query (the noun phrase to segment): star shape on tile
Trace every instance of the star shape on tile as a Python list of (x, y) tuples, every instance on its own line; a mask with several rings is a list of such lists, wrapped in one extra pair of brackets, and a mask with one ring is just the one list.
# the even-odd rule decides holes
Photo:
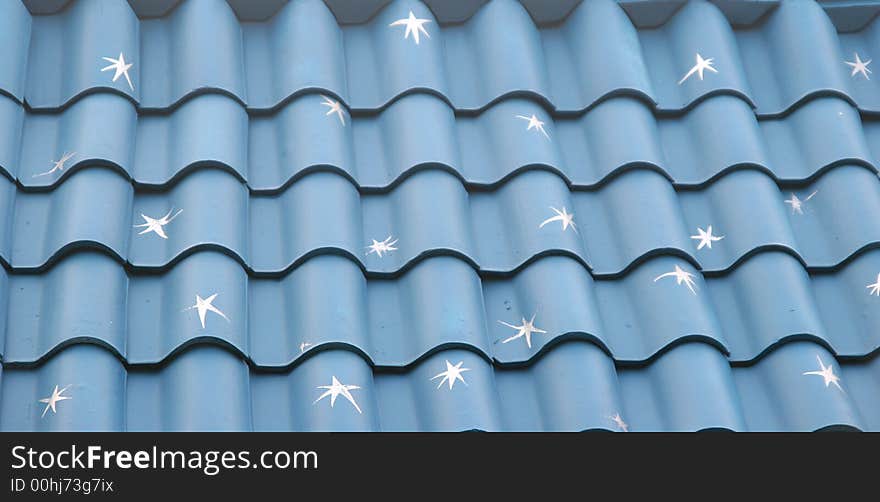
[(448, 382), (449, 389), (452, 390), (456, 381), (460, 381), (467, 386), (467, 382), (463, 378), (462, 373), (466, 371), (470, 371), (470, 369), (460, 367), (463, 365), (463, 361), (458, 362), (456, 365), (452, 365), (448, 360), (445, 361), (446, 367), (446, 371), (440, 373), (429, 379), (432, 381), (438, 378), (442, 377), (437, 389), (441, 388), (443, 384)]
[(515, 118), (519, 118), (528, 122), (527, 127), (527, 131), (534, 129), (544, 135), (545, 138), (549, 140), (550, 139), (548, 134), (544, 128), (544, 122), (538, 119), (534, 113), (529, 116), (521, 115), (515, 115)]
[(564, 205), (561, 211), (551, 206), (550, 209), (556, 214), (545, 220), (539, 225), (539, 228), (543, 228), (547, 224), (556, 221), (560, 221), (562, 224), (562, 229), (563, 233), (570, 226), (576, 234), (577, 232), (576, 225), (573, 220), (574, 216), (573, 212), (570, 215)]
[(531, 348), (531, 335), (534, 333), (544, 334), (548, 332), (538, 328), (533, 324), (537, 313), (534, 313), (530, 320), (527, 320), (523, 317), (519, 326), (510, 324), (499, 319), (498, 322), (503, 325), (513, 329), (518, 330), (517, 333), (503, 340), (502, 343), (505, 344), (519, 338), (524, 338), (528, 348)]
[(39, 399), (40, 404), (45, 402), (46, 406), (41, 416), (42, 419), (46, 414), (50, 408), (53, 413), (57, 413), (56, 404), (61, 401), (72, 399), (72, 397), (61, 395), (71, 386), (69, 385), (59, 390), (58, 385), (55, 385), (54, 389), (50, 397)]
[(325, 116), (329, 116), (335, 113), (338, 117), (342, 125), (345, 126), (345, 116), (340, 102), (332, 99), (330, 97), (322, 95), (323, 100), (321, 104), (328, 107), (329, 109), (325, 114)]
[(675, 277), (677, 286), (684, 283), (693, 294), (696, 295), (695, 287), (694, 274), (685, 271), (678, 265), (675, 266), (673, 271), (664, 273), (654, 278), (654, 282), (666, 277)]
[(320, 395), (312, 404), (316, 404), (326, 397), (330, 397), (331, 408), (334, 407), (336, 398), (341, 395), (349, 401), (361, 415), (362, 412), (355, 400), (350, 391), (360, 389), (360, 387), (355, 385), (345, 385), (339, 382), (338, 378), (332, 375), (332, 380), (330, 385), (317, 386), (317, 390), (325, 389), (325, 392)]
[(855, 76), (860, 73), (866, 78), (864, 79), (870, 80), (868, 74), (873, 73), (867, 66), (873, 61), (870, 59), (863, 61), (861, 60), (859, 54), (856, 52), (854, 56), (855, 61), (852, 62), (848, 61), (844, 61), (845, 64), (852, 67), (851, 77), (855, 77)]
[(678, 83), (678, 85), (681, 85), (694, 74), (697, 73), (700, 80), (702, 81), (704, 76), (704, 70), (708, 70), (715, 73), (719, 71), (712, 66), (714, 58), (707, 58), (705, 59), (697, 52), (695, 58), (696, 62)]
[(132, 82), (129, 75), (128, 70), (132, 67), (133, 63), (126, 63), (122, 52), (121, 51), (117, 60), (109, 57), (103, 57), (102, 59), (112, 64), (105, 67), (100, 70), (102, 72), (112, 70), (116, 71), (111, 82), (116, 82), (119, 77), (124, 75), (132, 91), (134, 90)]
[(52, 169), (48, 171), (40, 173), (33, 175), (34, 178), (49, 175), (55, 172), (59, 172), (64, 170), (65, 164), (66, 162), (76, 155), (76, 152), (65, 152), (60, 159), (56, 161), (52, 161), (53, 165)]
[(412, 32), (414, 40), (417, 45), (420, 43), (420, 32), (424, 34), (427, 38), (431, 37), (425, 28), (424, 24), (432, 22), (428, 19), (424, 19), (416, 18), (411, 9), (407, 18), (397, 20), (389, 24), (390, 27), (401, 26), (405, 26), (405, 39), (407, 39)]
[(707, 247), (712, 250), (712, 243), (722, 240), (725, 236), (717, 236), (713, 235), (713, 228), (710, 224), (705, 231), (699, 227), (697, 229), (698, 234), (690, 236), (691, 239), (700, 241), (697, 246), (697, 250), (701, 250), (703, 247)]
[(168, 213), (160, 218), (153, 218), (141, 213), (141, 217), (144, 219), (145, 223), (133, 225), (134, 228), (145, 228), (137, 234), (141, 235), (152, 232), (164, 239), (169, 239), (163, 227), (168, 224), (180, 214), (183, 210), (179, 209), (172, 217), (173, 207)]
[(816, 190), (804, 199), (802, 200), (798, 198), (796, 194), (792, 193), (790, 194), (790, 198), (783, 201), (791, 206), (792, 210), (792, 214), (803, 214), (803, 204), (804, 204), (815, 196), (819, 192)]
[(201, 325), (203, 329), (206, 327), (206, 316), (209, 311), (214, 313), (220, 316), (228, 322), (230, 322), (229, 318), (220, 310), (212, 304), (219, 294), (215, 293), (204, 299), (198, 294), (196, 296), (196, 303), (193, 305), (182, 310), (185, 311), (195, 309), (197, 310)]
[(613, 417), (609, 417), (617, 426), (620, 430), (624, 432), (628, 432), (629, 425), (623, 420), (619, 413), (616, 413)]
[(398, 249), (394, 246), (398, 240), (389, 235), (386, 239), (380, 242), (372, 238), (372, 245), (366, 246), (368, 250), (366, 254), (368, 255), (374, 253), (380, 258), (382, 257), (383, 253), (389, 253)]
[(880, 296), (880, 273), (878, 273), (877, 278), (875, 283), (868, 284), (866, 287), (869, 291), (869, 295), (875, 295)]
[(825, 366), (820, 356), (817, 354), (816, 358), (820, 366), (820, 370), (803, 372), (804, 375), (822, 376), (826, 389), (830, 384), (834, 384), (839, 390), (843, 391), (843, 390), (839, 382), (841, 378), (834, 374), (833, 365)]

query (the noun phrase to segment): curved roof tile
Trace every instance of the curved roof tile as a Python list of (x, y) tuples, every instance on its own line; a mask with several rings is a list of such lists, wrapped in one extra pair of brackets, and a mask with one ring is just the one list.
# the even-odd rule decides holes
[[(880, 429), (877, 395), (880, 309), (880, 181), (877, 169), (880, 99), (872, 67), (877, 7), (860, 2), (796, 2), (427, 0), (218, 2), (206, 0), (114, 3), (28, 0), (0, 3), (0, 182), (0, 430), (631, 430), (635, 431)], [(424, 32), (394, 23), (410, 14), (423, 20)], [(67, 398), (52, 410), (39, 400), (56, 390)]]
[[(525, 95), (544, 102), (558, 113), (584, 111), (607, 97), (623, 94), (646, 99), (665, 112), (682, 112), (711, 95), (736, 95), (753, 104), (761, 117), (785, 114), (810, 97), (831, 94), (852, 101), (861, 111), (880, 111), (875, 82), (851, 79), (844, 61), (851, 51), (866, 50), (875, 22), (858, 32), (838, 35), (826, 12), (815, 2), (782, 2), (760, 24), (733, 28), (721, 10), (710, 2), (687, 2), (659, 27), (636, 27), (618, 3), (608, 0), (580, 3), (561, 23), (538, 26), (522, 4), (513, 0), (496, 0), (481, 6), (465, 23), (441, 25), (428, 6), (416, 0), (398, 0), (381, 8), (367, 22), (341, 25), (321, 0), (289, 2), (265, 22), (241, 23), (227, 4), (196, 0), (182, 3), (161, 18), (139, 20), (132, 9), (122, 2), (107, 10), (92, 2), (75, 3), (53, 16), (34, 16), (30, 24), (20, 6), (6, 7), (15, 38), (31, 41), (12, 45), (9, 80), (0, 81), (3, 91), (37, 109), (59, 109), (90, 93), (111, 91), (129, 98), (142, 109), (167, 110), (200, 93), (218, 93), (231, 96), (253, 110), (272, 110), (302, 93), (317, 90), (338, 96), (353, 110), (378, 110), (408, 93), (426, 91), (445, 98), (456, 110), (479, 111), (510, 95)], [(431, 29), (421, 44), (390, 24), (411, 12), (430, 22)], [(101, 71), (107, 57), (118, 58), (117, 53), (128, 53), (130, 84)], [(713, 60), (710, 78), (684, 78), (698, 54)], [(64, 44), (65, 39), (87, 39), (88, 44)], [(27, 82), (23, 86), (21, 74), (27, 65)], [(613, 62), (617, 71), (602, 70)]]

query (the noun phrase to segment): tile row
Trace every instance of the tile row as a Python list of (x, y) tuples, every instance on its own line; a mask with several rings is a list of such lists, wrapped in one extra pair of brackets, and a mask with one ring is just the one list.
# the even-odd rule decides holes
[(414, 90), (425, 90), (443, 97), (457, 110), (480, 110), (503, 96), (526, 94), (542, 100), (559, 113), (585, 110), (608, 96), (623, 94), (641, 97), (665, 111), (682, 111), (710, 94), (739, 95), (753, 104), (760, 116), (785, 113), (811, 95), (834, 94), (848, 99), (864, 111), (880, 111), (880, 85), (867, 75), (880, 23), (874, 22), (857, 32), (838, 34), (824, 10), (814, 1), (783, 1), (759, 23), (735, 30), (717, 6), (705, 1), (689, 2), (661, 27), (637, 30), (621, 6), (611, 0), (582, 1), (562, 23), (538, 27), (523, 6), (514, 0), (493, 0), (463, 23), (440, 26), (427, 6), (416, 0), (395, 0), (364, 24), (340, 25), (322, 0), (291, 1), (266, 22), (239, 23), (231, 7), (208, 0), (185, 1), (163, 18), (139, 20), (126, 2), (75, 2), (57, 15), (32, 17), (19, 2), (5, 2), (0, 9), (0, 41), (8, 55), (0, 61), (0, 90), (37, 109), (60, 109), (86, 93), (110, 91), (127, 96), (141, 108), (166, 110), (194, 95), (211, 91), (233, 96), (251, 109), (270, 110), (300, 93), (320, 89), (338, 97), (354, 110), (375, 110)]
[(570, 341), (555, 348), (529, 367), (496, 367), (469, 350), (447, 349), (402, 372), (374, 368), (356, 354), (343, 350), (322, 351), (287, 373), (256, 372), (235, 355), (216, 347), (198, 347), (187, 351), (160, 368), (125, 367), (105, 349), (88, 345), (72, 346), (38, 367), (4, 367), (0, 372), (0, 431), (108, 430), (113, 431), (196, 431), (217, 430), (270, 431), (466, 431), (575, 431), (593, 429), (616, 431), (689, 431), (711, 429), (743, 431), (807, 431), (828, 428), (880, 429), (880, 402), (876, 398), (876, 382), (880, 376), (880, 359), (838, 361), (820, 345), (797, 341), (783, 345), (753, 366), (734, 368), (716, 348), (697, 342), (676, 347), (645, 366), (621, 367), (590, 342)]
[(442, 254), (458, 256), (487, 274), (508, 273), (545, 254), (567, 254), (580, 260), (598, 276), (619, 275), (649, 256), (665, 252), (684, 257), (708, 272), (724, 272), (760, 249), (789, 249), (810, 269), (834, 268), (860, 251), (880, 244), (880, 222), (864, 216), (880, 213), (880, 181), (874, 172), (858, 165), (838, 165), (805, 186), (781, 188), (766, 173), (753, 169), (733, 170), (699, 190), (675, 189), (666, 177), (652, 169), (629, 169), (595, 190), (572, 190), (558, 174), (545, 170), (524, 170), (492, 191), (468, 190), (458, 177), (443, 169), (424, 169), (408, 177), (388, 193), (362, 193), (347, 177), (331, 172), (310, 172), (278, 194), (253, 194), (234, 176), (220, 169), (196, 169), (165, 192), (136, 189), (116, 171), (96, 166), (78, 170), (52, 191), (23, 191), (4, 178), (0, 178), (0, 257), (14, 269), (43, 269), (72, 249), (86, 247), (102, 249), (137, 268), (163, 269), (199, 249), (223, 249), (256, 275), (279, 275), (317, 254), (345, 254), (371, 275), (397, 275), (427, 256)]
[(822, 343), (840, 357), (864, 357), (880, 347), (880, 250), (866, 252), (835, 272), (809, 273), (790, 254), (772, 251), (756, 254), (727, 276), (706, 277), (678, 257), (655, 256), (619, 279), (594, 278), (579, 262), (564, 256), (542, 257), (510, 277), (485, 278), (458, 257), (438, 256), (423, 261), (395, 279), (366, 278), (356, 263), (342, 256), (324, 255), (312, 258), (283, 278), (252, 278), (226, 254), (209, 251), (192, 254), (163, 275), (131, 273), (103, 253), (83, 252), (72, 254), (43, 274), (0, 274), (3, 330), (0, 351), (6, 363), (29, 364), (46, 358), (63, 347), (85, 342), (106, 346), (130, 364), (156, 364), (171, 359), (191, 345), (222, 345), (246, 357), (255, 367), (280, 368), (296, 364), (314, 352), (344, 346), (380, 366), (404, 367), (445, 347), (465, 347), (503, 364), (535, 360), (557, 343), (570, 339), (589, 340), (603, 347), (618, 362), (644, 362), (672, 346), (696, 339), (712, 344), (736, 362), (752, 361), (792, 339), (809, 339)]
[[(689, 0), (666, 0), (646, 2), (642, 0), (617, 0), (633, 21), (636, 26), (658, 26)], [(355, 3), (348, 0), (323, 0), (341, 24), (354, 24), (366, 22), (393, 0), (361, 0)], [(835, 24), (843, 31), (851, 31), (860, 29), (880, 8), (870, 4), (872, 0), (857, 0), (854, 5), (859, 9), (853, 9), (853, 3), (837, 6), (826, 2), (822, 4)], [(429, 7), (439, 23), (444, 24), (464, 22), (490, 0), (424, 0), (425, 5)], [(556, 0), (550, 3), (540, 0), (518, 0), (538, 24), (558, 23), (583, 0)], [(724, 12), (732, 24), (745, 25), (752, 24), (776, 6), (780, 0), (763, 0), (759, 2), (748, 2), (743, 5), (731, 5), (728, 0), (713, 0), (715, 4)], [(263, 0), (256, 2), (245, 0), (226, 0), (241, 21), (264, 21), (282, 9), (290, 0)], [(129, 0), (129, 4), (139, 18), (164, 17), (185, 0)], [(45, 15), (58, 13), (74, 0), (22, 0), (32, 14)], [(862, 21), (847, 19), (856, 15), (861, 16)]]
[[(680, 186), (701, 186), (729, 171), (747, 166), (761, 169), (781, 181), (804, 181), (842, 162), (858, 163), (875, 170), (880, 153), (880, 120), (861, 116), (847, 101), (834, 97), (812, 98), (786, 117), (757, 119), (749, 105), (738, 97), (716, 96), (705, 100), (680, 117), (656, 116), (645, 102), (625, 96), (607, 99), (583, 115), (553, 118), (535, 101), (518, 98), (501, 100), (477, 116), (458, 115), (442, 100), (431, 94), (408, 94), (377, 115), (352, 116), (334, 99), (318, 93), (301, 95), (273, 114), (251, 115), (229, 96), (206, 94), (191, 99), (168, 115), (140, 114), (128, 100), (107, 93), (88, 95), (58, 114), (29, 112), (7, 97), (0, 96), (0, 169), (25, 188), (42, 189), (62, 183), (66, 176), (83, 166), (101, 164), (116, 167), (138, 185), (164, 188), (198, 166), (219, 166), (236, 174), (253, 192), (277, 192), (314, 170), (330, 170), (345, 175), (364, 191), (387, 190), (424, 167), (441, 167), (459, 176), (469, 187), (494, 187), (525, 169), (540, 167), (558, 172), (571, 186), (594, 188), (633, 166), (652, 167)], [(413, 126), (415, 121), (431, 127)]]
[[(880, 7), (871, 0), (858, 0), (843, 2), (832, 0), (818, 0), (836, 27), (841, 31), (859, 31), (880, 12)], [(616, 0), (637, 27), (656, 27), (666, 21), (689, 0)], [(781, 0), (765, 0), (744, 2), (725, 0), (710, 0), (723, 12), (733, 26), (751, 26), (779, 5)], [(348, 0), (323, 0), (341, 24), (365, 23), (393, 0), (361, 0), (355, 3)], [(423, 0), (440, 24), (460, 23), (468, 19), (490, 0)], [(582, 0), (556, 0), (552, 2), (541, 0), (518, 0), (538, 25), (560, 23)], [(258, 2), (247, 0), (226, 0), (241, 21), (263, 21), (275, 14), (291, 0), (262, 0)], [(165, 16), (185, 0), (129, 0), (128, 2), (138, 17), (145, 18)], [(41, 15), (54, 14), (64, 9), (72, 0), (22, 0), (30, 12)]]

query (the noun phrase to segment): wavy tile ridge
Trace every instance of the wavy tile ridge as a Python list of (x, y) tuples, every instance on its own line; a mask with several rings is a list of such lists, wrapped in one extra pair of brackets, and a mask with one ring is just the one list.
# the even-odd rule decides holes
[[(842, 359), (860, 359), (877, 352), (880, 342), (872, 326), (880, 323), (880, 312), (865, 285), (880, 265), (880, 252), (867, 253), (837, 272), (810, 273), (788, 253), (774, 251), (756, 255), (727, 277), (705, 277), (679, 258), (664, 255), (653, 258), (618, 280), (596, 278), (576, 260), (560, 256), (543, 257), (510, 278), (487, 278), (455, 257), (434, 257), (394, 280), (369, 278), (346, 257), (318, 256), (283, 279), (253, 279), (236, 263), (221, 253), (197, 253), (165, 274), (130, 274), (113, 261), (91, 251), (73, 255), (44, 276), (4, 275), (2, 292), (8, 300), (5, 364), (36, 364), (77, 343), (98, 343), (134, 365), (160, 364), (193, 345), (219, 344), (251, 361), (252, 366), (272, 369), (293, 367), (312, 352), (341, 347), (360, 353), (375, 366), (407, 367), (441, 350), (456, 347), (474, 351), (502, 366), (526, 366), (566, 340), (583, 340), (594, 344), (619, 364), (646, 364), (672, 348), (695, 341), (712, 345), (737, 365), (750, 365), (787, 343), (810, 339)], [(49, 315), (31, 316), (37, 298), (54, 291), (94, 289), (97, 280), (102, 288), (83, 300), (103, 314), (99, 317), (79, 315), (69, 331), (66, 311), (79, 309), (80, 299)], [(347, 313), (341, 326), (332, 322), (336, 315), (299, 294), (300, 285), (324, 277), (325, 286), (311, 292), (317, 298), (330, 295)], [(197, 293), (203, 297), (220, 292), (225, 321), (210, 314), (201, 329), (195, 311), (187, 308)], [(428, 291), (427, 286), (445, 280), (456, 293), (453, 298), (425, 293), (425, 302), (412, 300), (412, 291)], [(532, 326), (551, 334), (535, 334), (533, 340), (516, 337), (519, 318), (534, 315)], [(458, 313), (458, 327), (445, 327), (436, 309)], [(679, 268), (691, 276), (691, 284), (660, 278)], [(691, 312), (688, 317), (668, 316), (669, 309)], [(400, 335), (421, 329), (421, 335), (403, 339)], [(388, 311), (387, 305), (400, 305), (399, 310)], [(15, 333), (35, 332), (25, 339)], [(556, 287), (547, 290), (547, 277)], [(168, 319), (161, 327), (155, 319)]]
[[(32, 58), (27, 94), (15, 82), (0, 86), (7, 94), (36, 108), (58, 111), (100, 86), (128, 96), (144, 110), (169, 110), (200, 93), (223, 93), (256, 110), (273, 110), (301, 93), (321, 88), (340, 97), (355, 110), (381, 110), (406, 93), (427, 91), (443, 97), (458, 110), (483, 110), (502, 97), (525, 95), (553, 104), (552, 109), (563, 112), (583, 111), (612, 96), (623, 94), (655, 101), (661, 111), (683, 111), (713, 95), (737, 96), (755, 104), (759, 115), (773, 117), (789, 113), (805, 100), (822, 95), (837, 95), (868, 111), (880, 110), (878, 99), (859, 83), (846, 81), (841, 50), (834, 46), (865, 45), (859, 38), (873, 29), (876, 21), (856, 33), (837, 33), (826, 12), (816, 3), (784, 2), (759, 25), (735, 31), (718, 7), (708, 2), (689, 2), (659, 28), (636, 29), (622, 7), (610, 0), (583, 2), (569, 14), (563, 24), (539, 28), (523, 6), (512, 0), (497, 0), (483, 5), (465, 24), (440, 27), (428, 7), (414, 0), (400, 0), (383, 7), (369, 23), (341, 27), (321, 0), (291, 2), (265, 23), (240, 23), (230, 9), (208, 8), (214, 4), (196, 1), (183, 3), (164, 19), (138, 20), (127, 4), (104, 15), (119, 18), (120, 29), (105, 34), (106, 40), (143, 56), (136, 71), (137, 86), (105, 79), (82, 68), (94, 66), (103, 42), (76, 50), (60, 47), (48, 34), (54, 29), (79, 30), (95, 21), (89, 7), (75, 5), (54, 16), (37, 16), (28, 51), (49, 54), (51, 59), (78, 62), (79, 66), (66, 68), (72, 82), (37, 91), (33, 82), (52, 72), (53, 61), (37, 62)], [(838, 70), (805, 74), (801, 87), (787, 85), (776, 75), (801, 65), (795, 60), (776, 70), (764, 57), (756, 56), (756, 41), (763, 36), (780, 43), (779, 36), (792, 38), (808, 47), (823, 45), (834, 49), (820, 67)], [(672, 86), (688, 68), (680, 58), (698, 44), (713, 51), (715, 61), (725, 69), (716, 80)], [(269, 79), (254, 76), (272, 62), (264, 60), (270, 46), (298, 47), (296, 56), (311, 62), (311, 76), (277, 65)], [(413, 36), (405, 38), (387, 25), (410, 9), (432, 22), (434, 36), (416, 45)], [(218, 65), (206, 62), (199, 32), (208, 28), (217, 34), (203, 38), (228, 49), (228, 62)], [(493, 74), (494, 88), (475, 89), (450, 68), (472, 68)], [(619, 74), (587, 79), (583, 74), (623, 55), (632, 63)], [(465, 52), (474, 46), (518, 55), (521, 71), (516, 74), (498, 62), (506, 59)], [(388, 65), (386, 76), (365, 69), (379, 58), (402, 63)], [(188, 37), (194, 42), (171, 54), (167, 39)], [(516, 30), (524, 36), (505, 45), (498, 43), (504, 30)], [(172, 75), (158, 84), (141, 86), (140, 76), (161, 75)], [(702, 20), (700, 33), (689, 33), (682, 26), (694, 26), (695, 20)], [(596, 40), (604, 40), (603, 48), (572, 52), (570, 47), (597, 47)], [(790, 28), (797, 22), (809, 24), (811, 29), (794, 31)], [(349, 86), (351, 76), (356, 74), (363, 85)], [(130, 34), (140, 32), (149, 43), (143, 44)], [(197, 70), (202, 64), (213, 69), (209, 76)], [(303, 31), (307, 19), (311, 21), (312, 29)], [(708, 38), (697, 44), (704, 30)], [(418, 69), (407, 75), (403, 67)], [(553, 82), (545, 76), (551, 72), (556, 76)], [(806, 49), (805, 54), (825, 54)], [(208, 18), (201, 24), (190, 20)]]
[[(557, 173), (572, 190), (597, 190), (635, 169), (653, 169), (668, 178), (675, 188), (704, 188), (731, 172), (744, 169), (761, 169), (780, 184), (806, 184), (839, 165), (858, 165), (877, 173), (875, 140), (880, 132), (879, 123), (838, 98), (816, 98), (783, 119), (757, 119), (747, 104), (736, 98), (721, 96), (706, 100), (686, 114), (675, 118), (658, 116), (639, 102), (626, 97), (608, 100), (582, 116), (554, 119), (534, 101), (510, 98), (475, 116), (458, 115), (444, 103), (423, 93), (407, 96), (379, 115), (353, 117), (343, 109), (327, 117), (328, 96), (309, 93), (274, 115), (252, 117), (239, 105), (223, 97), (203, 94), (170, 115), (140, 115), (124, 100), (96, 94), (60, 114), (23, 114), (20, 108), (0, 99), (0, 122), (8, 132), (0, 140), (0, 170), (23, 190), (36, 191), (58, 188), (76, 171), (96, 165), (115, 169), (139, 190), (171, 190), (190, 174), (201, 169), (218, 168), (235, 175), (254, 195), (282, 194), (303, 178), (315, 172), (331, 172), (347, 177), (360, 193), (389, 193), (423, 170), (442, 169), (457, 177), (468, 190), (496, 190), (524, 172), (542, 169)], [(435, 124), (434, 134), (420, 133), (408, 125), (414, 113)], [(211, 142), (216, 135), (243, 138), (233, 142)], [(712, 125), (721, 117), (730, 126), (718, 132)], [(534, 116), (541, 129), (520, 118)], [(82, 129), (100, 132), (91, 136), (83, 135)], [(388, 141), (402, 134), (406, 141)], [(61, 157), (62, 169), (52, 168)], [(512, 146), (498, 147), (513, 140)]]

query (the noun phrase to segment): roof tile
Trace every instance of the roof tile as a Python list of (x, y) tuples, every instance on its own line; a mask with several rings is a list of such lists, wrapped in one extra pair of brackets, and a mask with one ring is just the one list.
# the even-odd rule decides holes
[[(877, 21), (857, 22), (866, 5), (829, 6), (815, 2), (541, 2), (502, 0), (360, 2), (354, 7), (316, 0), (260, 5), (194, 0), (156, 4), (32, 1), (0, 4), (0, 41), (7, 49), (0, 73), (0, 430), (719, 430), (880, 429), (878, 347), (880, 272), (880, 193), (875, 144), (880, 96), (870, 65)], [(424, 31), (394, 22), (420, 17)]]

